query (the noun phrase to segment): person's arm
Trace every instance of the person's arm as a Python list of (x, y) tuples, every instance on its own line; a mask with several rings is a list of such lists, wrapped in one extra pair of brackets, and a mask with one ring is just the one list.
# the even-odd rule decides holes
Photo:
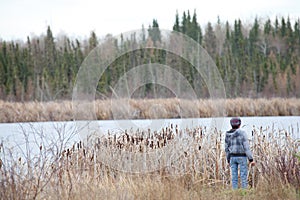
[(229, 144), (229, 140), (228, 142), (229, 139), (226, 133), (225, 140), (225, 149), (227, 162), (230, 163), (230, 159)]
[(253, 161), (253, 157), (252, 152), (251, 153), (249, 142), (246, 134), (243, 130), (242, 132), (243, 136), (243, 146), (246, 154), (250, 163), (254, 162)]

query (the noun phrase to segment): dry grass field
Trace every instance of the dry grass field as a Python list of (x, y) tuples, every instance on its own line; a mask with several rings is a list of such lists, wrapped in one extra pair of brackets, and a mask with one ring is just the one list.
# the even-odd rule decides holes
[[(0, 148), (1, 152), (0, 179), (0, 199), (217, 199), (300, 199), (300, 159), (297, 155), (300, 147), (300, 141), (292, 138), (287, 130), (276, 130), (263, 127), (253, 130), (249, 140), (257, 165), (249, 170), (249, 189), (232, 191), (230, 184), (230, 171), (226, 161), (223, 144), (224, 134), (218, 130), (209, 130), (204, 127), (193, 127), (181, 130), (175, 125), (171, 125), (159, 131), (137, 132), (129, 131), (122, 132), (118, 135), (108, 135), (92, 139), (89, 143), (79, 142), (65, 149), (58, 150), (53, 147), (46, 148), (40, 145), (40, 151), (37, 156), (30, 155), (14, 160), (5, 159), (4, 155), (13, 154), (12, 149), (6, 148), (6, 144), (2, 142)], [(156, 166), (155, 170), (148, 170), (150, 166)], [(167, 156), (171, 153), (176, 159)]]
[[(263, 99), (251, 99), (241, 98), (221, 100), (201, 99), (196, 101), (179, 99), (139, 99), (119, 100), (116, 102), (113, 100), (97, 100), (86, 103), (94, 108), (95, 119), (99, 120), (118, 119), (126, 118), (129, 119), (150, 119), (173, 118), (178, 118), (224, 116), (300, 116), (300, 99), (293, 98), (285, 99), (281, 98)], [(83, 113), (85, 111), (77, 110), (76, 105), (71, 101), (37, 102), (10, 102), (0, 101), (0, 122), (4, 123), (15, 122), (59, 121), (67, 121), (74, 120), (74, 111)], [(82, 120), (86, 119), (85, 114), (77, 115), (76, 121), (78, 119)], [(126, 109), (126, 113), (121, 113)]]

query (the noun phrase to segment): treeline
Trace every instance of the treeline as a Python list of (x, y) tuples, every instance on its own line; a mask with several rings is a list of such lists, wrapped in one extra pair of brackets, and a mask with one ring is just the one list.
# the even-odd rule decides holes
[[(196, 12), (191, 15), (188, 10), (180, 16), (176, 13), (173, 30), (185, 34), (203, 46), (216, 63), (225, 85), (227, 97), (300, 97), (300, 20), (292, 21), (288, 18), (277, 18), (273, 21), (270, 19), (262, 20), (255, 18), (252, 24), (245, 24), (237, 18), (233, 23), (223, 22), (219, 19), (215, 24), (208, 22), (203, 31), (198, 22)], [(140, 50), (124, 55), (111, 64), (100, 79), (97, 90), (97, 98), (111, 97), (113, 87), (122, 75), (133, 67), (143, 64), (156, 63), (166, 64), (166, 52), (161, 50), (143, 49), (144, 45), (150, 43), (163, 45), (158, 21), (154, 19), (152, 23), (146, 30), (143, 26), (141, 40), (137, 40), (135, 33), (130, 39), (126, 38), (119, 43), (114, 40), (112, 36), (108, 35), (101, 39), (92, 31), (89, 38), (82, 40), (71, 38), (66, 35), (62, 35), (54, 37), (49, 26), (45, 34), (38, 37), (27, 37), (27, 41), (0, 41), (0, 99), (14, 101), (30, 101), (34, 100), (43, 101), (62, 99), (70, 99), (77, 73), (83, 61), (98, 44), (113, 41), (107, 50), (110, 54), (133, 45), (139, 46)], [(174, 56), (171, 62), (171, 66), (178, 71), (195, 87), (202, 92), (202, 98), (209, 97), (207, 87), (203, 80), (199, 80), (200, 84), (195, 84), (195, 80), (202, 78), (195, 75), (195, 70), (185, 61)], [(139, 89), (139, 97), (154, 97), (157, 90), (165, 90), (166, 97), (173, 97), (172, 92), (160, 86), (147, 84)]]

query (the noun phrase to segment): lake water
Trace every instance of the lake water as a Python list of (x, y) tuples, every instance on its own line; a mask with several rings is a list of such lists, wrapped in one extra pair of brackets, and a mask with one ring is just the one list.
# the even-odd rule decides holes
[[(45, 122), (23, 123), (0, 123), (0, 143), (8, 149), (10, 149), (17, 156), (23, 156), (38, 152), (40, 147), (54, 146), (58, 152), (80, 140), (84, 140), (91, 134), (104, 135), (118, 133), (126, 129), (130, 129), (134, 130), (139, 129), (152, 129), (150, 131), (159, 130), (171, 124), (178, 125), (180, 129), (187, 128), (191, 128), (199, 126), (210, 128), (217, 126), (217, 128), (223, 132), (230, 129), (229, 118), (201, 118), (197, 119), (170, 119), (148, 120), (113, 120), (93, 121), (89, 122), (85, 121), (57, 122)], [(277, 131), (285, 129), (295, 138), (300, 138), (300, 133), (299, 129), (300, 123), (300, 116), (287, 116), (283, 117), (241, 117), (242, 123), (242, 127), (248, 134), (250, 136), (253, 127), (258, 128), (262, 127), (262, 130), (271, 132), (273, 130)]]

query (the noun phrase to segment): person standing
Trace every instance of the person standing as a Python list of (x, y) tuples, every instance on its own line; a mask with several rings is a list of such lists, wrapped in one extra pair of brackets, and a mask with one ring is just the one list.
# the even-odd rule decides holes
[(244, 189), (248, 187), (248, 163), (247, 161), (249, 160), (251, 166), (255, 166), (255, 162), (253, 160), (253, 156), (249, 146), (249, 142), (247, 136), (247, 135), (244, 131), (240, 129), (241, 124), (241, 120), (239, 117), (235, 117), (230, 120), (230, 122), (232, 129), (226, 132), (225, 141), (225, 149), (227, 162), (230, 164), (231, 172), (232, 189), (237, 189), (238, 187), (238, 168), (240, 168), (241, 186)]

